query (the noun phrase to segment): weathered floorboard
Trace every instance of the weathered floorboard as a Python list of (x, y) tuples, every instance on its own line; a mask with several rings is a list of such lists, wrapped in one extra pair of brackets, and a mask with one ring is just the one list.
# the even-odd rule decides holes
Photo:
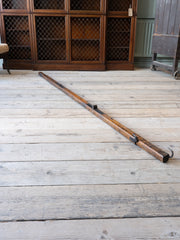
[(0, 162), (0, 186), (42, 186), (75, 185), (86, 185), (109, 184), (122, 184), (151, 183), (180, 183), (180, 161), (172, 160), (167, 164), (163, 164), (156, 160), (147, 161), (147, 160), (110, 161), (104, 161), (81, 161), (41, 162), (20, 162), (16, 163), (8, 162)]
[[(118, 89), (98, 89), (98, 90), (93, 88), (89, 89), (80, 89), (80, 88), (76, 90), (78, 95), (79, 94), (84, 97), (88, 96), (89, 97), (94, 95), (96, 98), (100, 100), (102, 95), (103, 96), (108, 99), (111, 100), (110, 96), (119, 99), (117, 98), (126, 97), (133, 97), (138, 98), (148, 96), (146, 97), (153, 96), (158, 96), (164, 98), (165, 95), (168, 98), (172, 96), (173, 95), (179, 96), (179, 89), (164, 89), (163, 91), (160, 89), (156, 89), (152, 90), (146, 89), (142, 91), (137, 89), (133, 90), (123, 89), (124, 90)], [(40, 100), (42, 97), (42, 95), (52, 97), (53, 97), (54, 94), (57, 98), (58, 95), (60, 99), (64, 98), (65, 95), (55, 88), (47, 89), (35, 89), (34, 88), (33, 93), (31, 89), (18, 89), (20, 88), (14, 89), (1, 89), (0, 87), (0, 98), (7, 97), (7, 96), (11, 98), (16, 97), (21, 97), (21, 98), (33, 96), (40, 96)], [(118, 81), (120, 80), (119, 78)]]
[[(72, 108), (74, 109), (22, 109), (9, 109), (0, 109), (0, 118), (43, 118), (41, 117), (48, 118), (94, 118), (94, 115), (93, 115), (86, 110), (82, 108), (80, 109), (76, 109)], [(169, 118), (176, 117), (180, 117), (180, 109), (176, 108), (161, 109), (157, 109), (153, 108), (155, 109), (104, 109), (105, 112), (111, 116), (115, 118), (121, 117), (122, 118), (136, 118), (141, 117), (139, 118), (155, 117), (153, 118), (164, 117)]]
[[(176, 108), (180, 105), (180, 101), (170, 101), (166, 100), (152, 101), (153, 100), (144, 101), (138, 100), (140, 101), (134, 101), (130, 100), (128, 101), (121, 101), (117, 102), (113, 101), (102, 101), (104, 102), (96, 101), (91, 101), (92, 104), (98, 104), (99, 108), (102, 109), (110, 108), (110, 109), (114, 108), (115, 109), (148, 109), (150, 108), (155, 109), (164, 108), (162, 109), (172, 108)], [(12, 101), (4, 101), (6, 100), (0, 101), (0, 108), (3, 109), (13, 109), (18, 108), (27, 109), (52, 109), (73, 109), (71, 108), (78, 109), (83, 109), (81, 108), (83, 107), (69, 99), (66, 101), (60, 101), (62, 100), (56, 101), (52, 101), (54, 100), (48, 101), (27, 101), (23, 102), (22, 100), (20, 101), (10, 100)]]
[[(0, 125), (1, 125), (3, 129), (14, 129), (18, 128), (25, 129), (40, 129), (38, 128), (45, 129), (64, 129), (62, 130), (70, 129), (74, 130), (75, 129), (110, 129), (110, 127), (98, 118), (84, 118), (86, 119), (78, 118), (75, 119), (65, 118), (56, 119), (52, 118), (30, 118), (22, 119), (14, 118), (9, 120), (8, 118), (0, 118)], [(116, 118), (116, 120), (130, 128), (139, 128), (139, 126), (143, 129), (153, 128), (156, 129), (171, 128), (172, 126), (175, 128), (179, 129), (180, 127), (180, 118), (176, 117), (177, 118), (161, 118), (159, 121), (159, 118), (141, 118), (139, 117), (137, 122), (137, 118)]]
[(111, 218), (121, 218), (144, 217), (171, 217), (180, 216), (180, 183), (174, 184), (151, 184), (99, 185), (57, 186), (23, 187), (1, 187), (0, 194), (0, 221), (31, 220), (68, 219)]
[[(0, 162), (16, 162), (21, 161), (25, 162), (44, 161), (64, 161), (68, 160), (73, 161), (84, 161), (88, 160), (92, 161), (101, 160), (115, 160), (122, 161), (130, 159), (145, 160), (143, 159), (150, 160), (154, 159), (152, 156), (141, 149), (128, 142), (98, 143), (65, 143), (52, 143), (26, 144), (0, 144)], [(154, 144), (167, 151), (169, 146), (174, 150), (175, 154), (175, 159), (180, 159), (180, 142), (154, 142)]]
[[(118, 142), (128, 142), (132, 146), (134, 145), (128, 141), (128, 140), (117, 132), (112, 129), (64, 129), (58, 129), (60, 130), (52, 129), (21, 129), (20, 125), (18, 129), (2, 129), (0, 133), (0, 143), (51, 143), (66, 142), (64, 143), (72, 142), (77, 142), (81, 143), (88, 142), (92, 143), (95, 142), (104, 143), (113, 142), (117, 143)], [(146, 139), (153, 142), (158, 141), (165, 142), (169, 142), (169, 146), (173, 142), (177, 141), (178, 143), (180, 140), (180, 128), (168, 128), (164, 129), (152, 128), (142, 128), (144, 129), (138, 128), (139, 129), (133, 128), (133, 130)]]
[[(109, 80), (103, 81), (105, 82), (99, 81), (93, 82), (93, 87), (91, 81), (88, 80), (84, 81), (74, 82), (74, 80), (71, 81), (73, 82), (62, 81), (58, 81), (60, 82), (68, 88), (72, 88), (70, 89), (74, 91), (79, 88), (84, 89), (92, 89), (90, 88), (101, 89), (106, 89), (104, 90), (110, 89), (110, 90), (115, 88), (118, 89), (123, 89), (130, 90), (135, 89), (140, 90), (149, 89), (149, 90), (158, 89), (156, 90), (164, 89), (168, 90), (169, 88), (175, 90), (180, 89), (180, 86), (178, 82), (173, 82), (175, 81), (169, 82), (162, 82), (164, 81), (158, 82), (156, 81), (151, 84), (147, 81), (130, 81), (132, 82), (124, 81), (114, 82)], [(53, 86), (49, 86), (49, 84), (44, 82), (37, 79), (38, 80), (34, 82), (34, 85), (32, 81), (30, 81), (25, 82), (25, 81), (20, 82), (16, 81), (12, 82), (4, 81), (1, 82), (1, 89), (17, 89), (15, 88), (22, 89), (53, 89)]]
[[(123, 92), (119, 91), (119, 94), (116, 93), (112, 94), (103, 94), (99, 95), (98, 93), (94, 95), (93, 90), (92, 92), (87, 94), (84, 93), (80, 96), (83, 96), (86, 100), (91, 101), (97, 101), (95, 102), (104, 101), (139, 101), (137, 100), (143, 101), (147, 100), (152, 101), (152, 100), (156, 101), (161, 100), (159, 101), (163, 101), (167, 100), (167, 96), (169, 101), (180, 101), (180, 94), (175, 91), (171, 94), (162, 94), (164, 95), (150, 93), (150, 91), (144, 92), (146, 91), (141, 91), (141, 93), (137, 94), (134, 90), (134, 94), (131, 94), (125, 93), (129, 91), (125, 91)], [(67, 96), (62, 93), (58, 92), (57, 91), (54, 95), (53, 92), (51, 95), (47, 93), (48, 94), (34, 94), (34, 90), (32, 94), (23, 94), (25, 93), (17, 94), (9, 94), (1, 93), (0, 91), (0, 99), (6, 101), (14, 100), (19, 101), (47, 101), (53, 101), (51, 100), (60, 101), (58, 100), (64, 101), (68, 100)]]
[(123, 240), (170, 240), (174, 239), (179, 240), (180, 238), (180, 218), (171, 218), (147, 218), (125, 219), (86, 220), (73, 220), (69, 221), (65, 220), (58, 221), (28, 222), (8, 222), (0, 224), (0, 234), (2, 239), (11, 240), (33, 240), (37, 239), (50, 240), (48, 239), (67, 240)]

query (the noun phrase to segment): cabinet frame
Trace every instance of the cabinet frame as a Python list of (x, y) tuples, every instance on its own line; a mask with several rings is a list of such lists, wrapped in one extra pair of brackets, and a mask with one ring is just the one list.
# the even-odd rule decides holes
[(106, 1), (108, 0), (99, 0), (100, 2), (100, 9), (99, 11), (93, 10), (71, 10), (71, 0), (67, 0), (68, 2), (68, 12), (71, 14), (75, 14), (79, 15), (83, 14), (88, 15), (93, 15), (97, 14), (98, 15), (102, 14), (106, 14)]
[(54, 14), (67, 14), (68, 12), (68, 1), (66, 0), (64, 0), (64, 9), (35, 9), (34, 4), (35, 6), (34, 1), (36, 0), (29, 0), (30, 2), (30, 11), (35, 14), (38, 13), (47, 14), (47, 15), (51, 13)]
[[(70, 57), (70, 63), (75, 64), (97, 64), (104, 63), (103, 58), (103, 45), (105, 44), (104, 40), (105, 41), (103, 32), (104, 26), (104, 20), (103, 16), (99, 15), (77, 15), (69, 15), (69, 25), (70, 23), (69, 32), (69, 45), (70, 53), (69, 51)], [(72, 60), (72, 46), (71, 41), (73, 40), (71, 35), (72, 29), (71, 22), (71, 18), (99, 18), (100, 20), (100, 41), (99, 39), (100, 45), (100, 50), (99, 48), (100, 53), (100, 57), (99, 61), (82, 61)]]
[[(4, 68), (9, 67), (12, 69), (23, 69), (46, 70), (112, 70), (134, 70), (134, 53), (135, 39), (137, 7), (137, 0), (132, 0), (133, 13), (133, 17), (131, 17), (131, 28), (129, 50), (129, 57), (128, 61), (108, 61), (106, 57), (107, 51), (107, 24), (108, 18), (128, 18), (128, 11), (108, 11), (108, 0), (100, 0), (100, 11), (88, 10), (71, 10), (70, 7), (71, 0), (64, 0), (65, 5), (65, 9), (34, 9), (34, 0), (26, 0), (27, 4), (27, 9), (2, 9), (2, 0), (0, 0), (0, 14), (2, 42), (6, 42), (6, 35), (4, 21), (4, 16), (8, 15), (11, 16), (28, 16), (29, 32), (30, 36), (31, 56), (31, 60), (14, 60), (9, 59), (4, 61)], [(42, 16), (47, 17), (51, 16), (58, 17), (65, 17), (65, 34), (66, 48), (66, 60), (39, 60), (38, 57), (37, 39), (36, 32), (36, 27), (35, 18), (38, 16)], [(85, 61), (73, 60), (71, 54), (72, 49), (71, 38), (71, 18), (82, 17), (89, 18), (91, 17), (100, 18), (100, 49), (99, 51), (100, 57), (98, 61)]]
[(3, 12), (0, 16), (1, 17), (2, 33), (5, 33), (1, 35), (1, 39), (2, 43), (6, 43), (6, 33), (5, 26), (4, 17), (9, 16), (24, 16), (28, 17), (28, 24), (29, 30), (30, 46), (29, 46), (31, 50), (31, 59), (29, 60), (12, 59), (8, 60), (4, 60), (3, 64), (3, 68), (7, 69), (7, 66), (9, 66), (13, 69), (16, 69), (16, 65), (20, 66), (18, 68), (27, 69), (32, 69), (32, 67), (34, 60), (34, 54), (33, 37), (33, 32), (31, 22), (31, 18), (30, 14), (24, 13), (19, 14), (19, 12), (13, 14), (9, 12), (7, 13)]
[[(68, 16), (65, 14), (47, 14), (41, 13), (43, 14), (37, 13), (36, 13), (32, 15), (33, 21), (32, 19), (33, 23), (34, 43), (34, 58), (35, 64), (49, 64), (68, 63), (69, 61), (69, 48), (68, 39), (69, 37), (67, 33), (68, 23)], [(38, 57), (37, 37), (36, 34), (36, 17), (64, 17), (65, 19), (65, 31), (66, 49), (66, 60), (39, 60)]]
[(3, 0), (0, 0), (0, 12), (5, 13), (13, 13), (11, 14), (17, 13), (21, 14), (30, 12), (30, 1), (32, 0), (26, 0), (26, 9), (4, 9), (3, 6)]

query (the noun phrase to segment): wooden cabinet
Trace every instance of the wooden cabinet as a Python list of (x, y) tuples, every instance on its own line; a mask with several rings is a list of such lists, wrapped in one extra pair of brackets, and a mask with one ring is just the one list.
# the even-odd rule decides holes
[[(95, 70), (118, 69), (133, 69), (134, 49), (137, 0), (101, 0), (31, 0), (0, 0), (0, 13), (2, 42), (8, 43), (10, 48), (8, 60), (4, 60), (4, 68), (19, 69), (50, 70)], [(128, 8), (133, 7), (133, 16), (128, 16)]]

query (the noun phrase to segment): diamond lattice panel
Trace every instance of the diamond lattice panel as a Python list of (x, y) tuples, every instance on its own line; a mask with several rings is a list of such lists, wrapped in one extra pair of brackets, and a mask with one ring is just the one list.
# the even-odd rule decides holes
[(108, 46), (111, 47), (124, 47), (129, 48), (130, 32), (124, 32), (126, 33), (122, 32), (122, 33), (117, 32), (115, 33), (108, 33), (107, 42), (108, 40)]
[(112, 61), (128, 61), (129, 57), (130, 34), (131, 23), (131, 19), (129, 18), (108, 18), (107, 33), (107, 60)]
[(66, 50), (65, 29), (65, 17), (57, 17), (51, 16), (47, 17), (41, 16), (43, 17), (40, 16), (36, 17), (36, 30), (37, 38), (38, 58), (40, 60), (66, 60)]
[(80, 40), (72, 40), (72, 61), (99, 61), (100, 55), (100, 50), (99, 52), (100, 46), (100, 42), (97, 40), (86, 40), (88, 41)]
[(29, 48), (30, 42), (29, 35), (29, 31), (18, 31), (14, 30), (16, 31), (7, 31), (6, 34), (6, 40), (9, 46), (10, 44), (10, 46), (14, 45), (18, 46), (19, 45), (24, 46), (28, 46)]
[(72, 35), (72, 61), (99, 61), (100, 57), (100, 18), (90, 17), (89, 18), (83, 17), (76, 17), (78, 18), (73, 17), (72, 19), (71, 17)]
[(65, 60), (66, 58), (66, 44), (65, 39), (63, 42), (62, 40), (60, 41), (56, 40), (58, 41), (39, 41), (38, 44), (38, 59), (41, 60)]
[(26, 9), (27, 7), (26, 0), (2, 0), (2, 3), (3, 9)]
[(4, 17), (5, 25), (6, 30), (11, 31), (27, 31), (29, 30), (28, 21), (28, 17), (26, 16), (6, 16)]
[(108, 48), (107, 53), (107, 57), (108, 61), (128, 61), (129, 55), (129, 49), (125, 48)]
[(132, 7), (132, 0), (109, 0), (108, 7), (109, 11), (128, 11), (128, 10), (131, 4)]
[(31, 58), (30, 38), (29, 34), (28, 23), (28, 17), (26, 16), (5, 16), (4, 18), (6, 33), (6, 41), (10, 48), (9, 55), (9, 59), (26, 60), (30, 60)]
[(88, 1), (82, 0), (71, 0), (71, 10), (80, 10), (95, 11), (100, 11), (100, 1), (102, 0), (92, 0)]
[(71, 19), (72, 31), (72, 39), (88, 39), (99, 40), (100, 38), (100, 18), (88, 18), (82, 17), (80, 18), (76, 17), (78, 18), (73, 18)]
[(56, 9), (63, 10), (65, 6), (64, 5), (64, 0), (34, 0), (34, 8), (37, 9)]
[(29, 47), (20, 47), (22, 48), (16, 47), (10, 47), (9, 53), (8, 56), (9, 59), (24, 60), (30, 60), (31, 58), (31, 48)]

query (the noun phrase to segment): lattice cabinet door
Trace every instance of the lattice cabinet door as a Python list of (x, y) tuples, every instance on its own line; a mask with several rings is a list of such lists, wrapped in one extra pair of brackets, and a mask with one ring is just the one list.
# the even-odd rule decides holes
[(15, 15), (4, 15), (3, 18), (5, 30), (5, 41), (9, 46), (10, 50), (8, 55), (8, 59), (11, 60), (28, 61), (32, 60), (31, 59), (31, 45), (30, 40), (29, 21), (29, 17), (24, 15), (23, 16)]
[(101, 21), (102, 21), (101, 17), (71, 17), (70, 22), (71, 20), (71, 61), (74, 62), (85, 62), (100, 63), (102, 58), (101, 53), (101, 38)]
[(33, 9), (36, 10), (45, 10), (49, 11), (51, 10), (56, 11), (54, 10), (60, 11), (64, 11), (66, 9), (67, 5), (67, 0), (33, 0)]
[(2, 8), (4, 10), (27, 10), (28, 8), (28, 1), (26, 0), (1, 0)]
[(83, 0), (69, 0), (70, 2), (70, 11), (80, 11), (84, 12), (82, 11), (98, 12), (103, 11), (104, 7), (104, 1), (106, 0), (85, 0), (87, 1)]
[(130, 42), (132, 32), (131, 31), (132, 18), (109, 17), (107, 20), (107, 50), (106, 57), (107, 61), (112, 62), (128, 62), (132, 59), (130, 59), (131, 55), (130, 53), (131, 49)]
[(64, 62), (67, 60), (67, 56), (66, 52), (67, 48), (67, 43), (65, 27), (66, 25), (66, 17), (64, 16), (35, 16), (36, 34), (37, 56), (37, 60), (40, 61), (59, 61)]

